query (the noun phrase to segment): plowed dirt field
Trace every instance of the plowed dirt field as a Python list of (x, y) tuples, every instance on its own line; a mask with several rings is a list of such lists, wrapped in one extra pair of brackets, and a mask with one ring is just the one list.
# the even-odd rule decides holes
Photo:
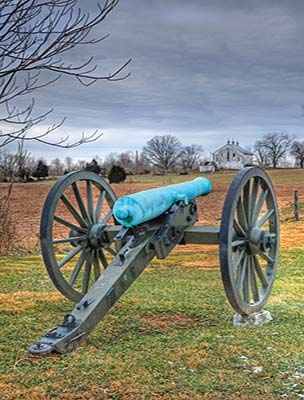
[[(17, 222), (17, 240), (21, 242), (29, 241), (33, 242), (39, 240), (39, 226), (41, 213), (44, 201), (54, 181), (43, 181), (45, 182), (21, 183), (15, 183), (13, 188), (10, 207)], [(304, 240), (304, 228), (303, 221), (298, 224), (288, 222), (292, 220), (294, 191), (297, 190), (299, 194), (300, 203), (304, 204), (304, 171), (300, 170), (276, 170), (269, 172), (274, 184), (277, 195), (281, 215), (282, 229), (282, 245), (292, 247), (303, 246)], [(236, 173), (220, 173), (208, 175), (213, 185), (213, 191), (207, 196), (197, 199), (197, 203), (199, 211), (199, 224), (219, 225), (226, 192), (231, 181)], [(163, 177), (139, 176), (134, 176), (127, 182), (111, 185), (118, 197), (135, 192), (182, 181), (190, 180), (197, 176), (189, 175), (187, 176), (173, 176), (166, 179), (166, 184)], [(0, 183), (0, 198), (7, 193), (8, 184)], [(304, 220), (304, 216), (302, 211), (302, 220)]]

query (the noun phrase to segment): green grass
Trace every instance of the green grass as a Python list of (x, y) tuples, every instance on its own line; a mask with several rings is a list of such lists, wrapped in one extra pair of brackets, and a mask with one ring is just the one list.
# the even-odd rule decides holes
[[(56, 293), (47, 276), (39, 256), (23, 257), (1, 257), (0, 262), (1, 287), (0, 392), (0, 399), (45, 399), (51, 398), (68, 399), (268, 399), (300, 399), (304, 388), (304, 250), (284, 252), (274, 290), (266, 308), (273, 314), (274, 322), (254, 328), (237, 328), (232, 326), (231, 320), (233, 313), (225, 298), (221, 282), (216, 250), (202, 253), (194, 249), (192, 254), (186, 249), (174, 254), (164, 261), (156, 261), (132, 286), (76, 352), (65, 356), (55, 355), (35, 358), (28, 355), (26, 347), (39, 339), (46, 331), (60, 323), (63, 315), (71, 310), (73, 305)], [(198, 264), (206, 268), (199, 268), (192, 265), (199, 258)]]

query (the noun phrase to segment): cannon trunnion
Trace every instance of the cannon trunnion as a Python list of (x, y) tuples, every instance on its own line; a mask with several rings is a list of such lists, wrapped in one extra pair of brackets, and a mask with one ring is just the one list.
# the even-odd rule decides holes
[(270, 294), (276, 273), (279, 247), (279, 218), (274, 189), (268, 176), (260, 167), (243, 168), (235, 177), (227, 193), (223, 209), (220, 228), (207, 226), (194, 226), (198, 219), (195, 197), (208, 194), (212, 184), (205, 178), (198, 178), (190, 182), (145, 191), (117, 200), (112, 188), (100, 177), (90, 172), (73, 172), (62, 177), (52, 188), (45, 202), (41, 220), (41, 245), (43, 257), (49, 275), (57, 289), (65, 296), (76, 303), (72, 312), (64, 317), (63, 323), (50, 331), (28, 350), (33, 354), (47, 354), (51, 352), (67, 353), (73, 350), (84, 339), (146, 267), (154, 257), (161, 259), (166, 258), (177, 244), (208, 244), (219, 245), (221, 273), (225, 292), (231, 305), (239, 314), (248, 315), (262, 310)]

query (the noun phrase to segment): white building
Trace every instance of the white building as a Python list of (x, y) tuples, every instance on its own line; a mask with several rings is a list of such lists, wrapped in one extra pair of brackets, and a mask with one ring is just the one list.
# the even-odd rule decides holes
[(211, 172), (215, 172), (216, 170), (216, 165), (211, 161), (205, 161), (204, 163), (199, 166), (199, 171), (202, 173)]
[(228, 140), (226, 144), (218, 149), (213, 154), (213, 160), (218, 170), (219, 169), (238, 169), (242, 168), (247, 165), (253, 165), (253, 160), (254, 154), (248, 150), (240, 146), (238, 141), (231, 140), (233, 141)]

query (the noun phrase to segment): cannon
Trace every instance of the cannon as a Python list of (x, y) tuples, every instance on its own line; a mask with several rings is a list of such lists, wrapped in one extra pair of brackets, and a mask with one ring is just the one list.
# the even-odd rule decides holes
[(144, 191), (117, 199), (110, 185), (97, 174), (83, 171), (69, 173), (57, 181), (48, 194), (43, 208), (40, 230), (42, 255), (50, 278), (61, 293), (76, 304), (71, 313), (65, 315), (61, 324), (48, 332), (37, 342), (28, 348), (31, 354), (40, 355), (53, 352), (66, 353), (73, 351), (89, 334), (96, 325), (149, 264), (153, 258), (163, 259), (169, 255), (176, 245), (198, 244), (219, 245), (219, 256), (222, 280), (227, 299), (238, 314), (248, 316), (262, 310), (270, 294), (276, 274), (279, 249), (279, 218), (275, 192), (269, 177), (264, 170), (258, 167), (248, 167), (239, 171), (234, 178), (226, 195), (219, 227), (194, 225), (198, 220), (196, 197), (207, 195), (211, 190), (211, 182), (205, 178), (197, 178), (192, 181)]

